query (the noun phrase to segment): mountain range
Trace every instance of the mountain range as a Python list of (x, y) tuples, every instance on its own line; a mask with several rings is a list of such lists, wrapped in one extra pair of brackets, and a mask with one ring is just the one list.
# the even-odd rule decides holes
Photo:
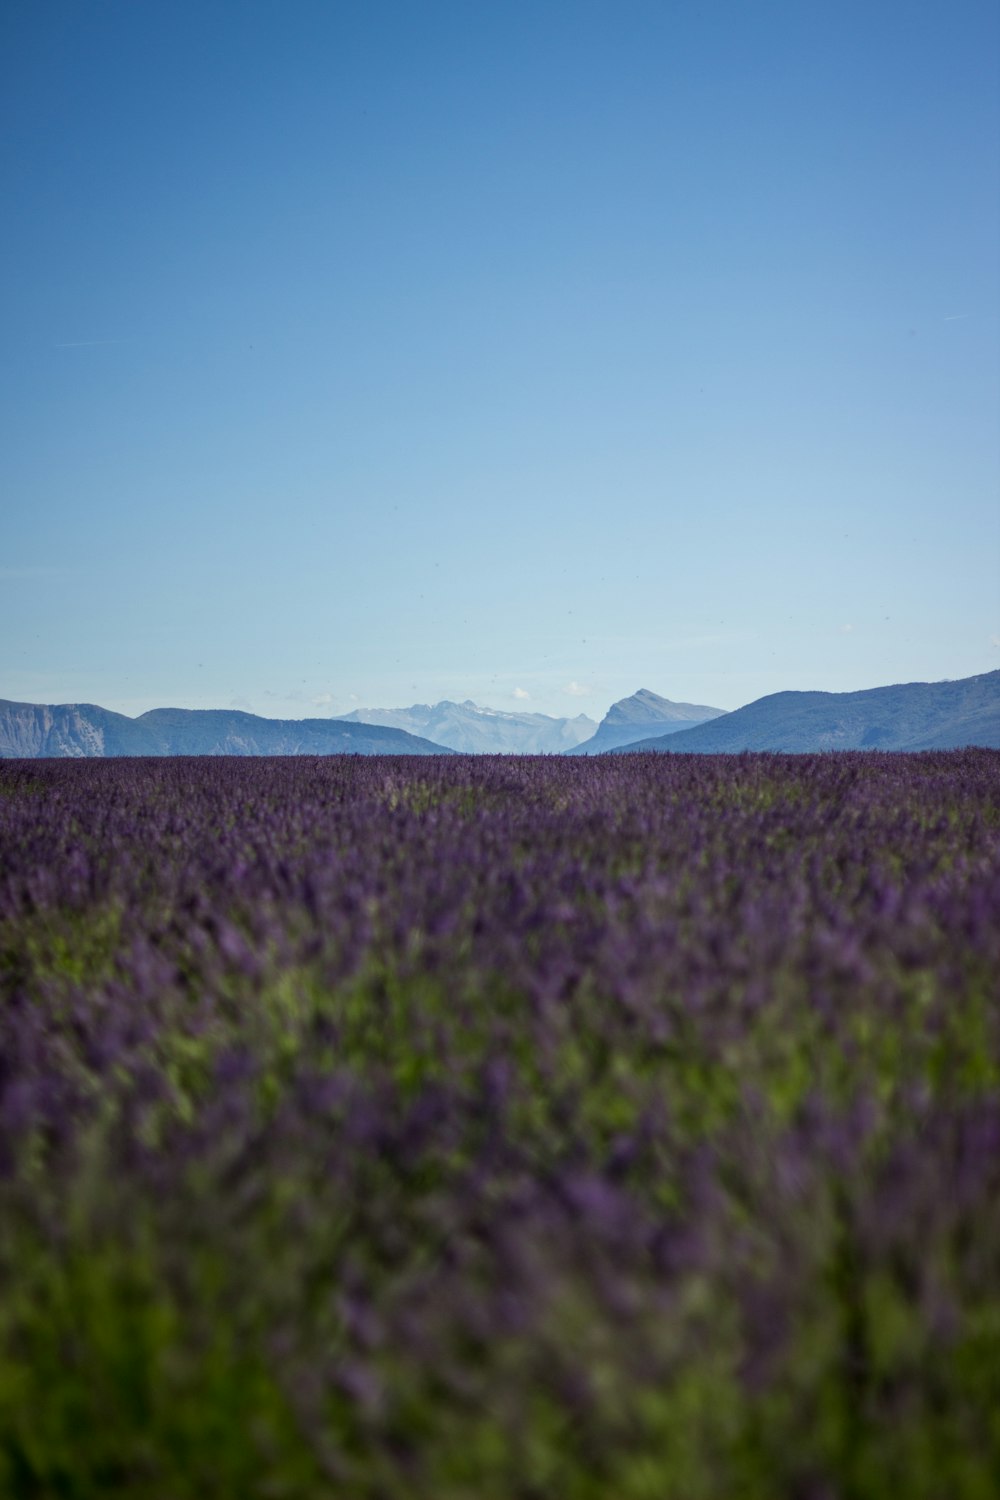
[(629, 744), (626, 749), (687, 753), (732, 753), (746, 750), (799, 752), (847, 749), (919, 750), (957, 748), (971, 745), (1000, 748), (1000, 669), (989, 673), (953, 681), (901, 684), (847, 693), (788, 691), (766, 696), (709, 723), (674, 734), (653, 736)]
[[(133, 719), (92, 704), (40, 705), (0, 700), (0, 758), (201, 755), (540, 753), (587, 755), (643, 750), (684, 753), (731, 753), (746, 750), (808, 752), (841, 749), (925, 750), (973, 745), (1000, 748), (1000, 674), (999, 670), (957, 681), (901, 684), (849, 693), (785, 692), (769, 695), (732, 712), (667, 700), (645, 689), (614, 704), (598, 726), (584, 715), (569, 719), (483, 708), (471, 702), (418, 705), (396, 710), (359, 710), (339, 719), (271, 720), (238, 710), (154, 709)], [(369, 721), (369, 713), (389, 722)]]
[(399, 709), (359, 709), (338, 718), (340, 722), (394, 727), (463, 753), (560, 753), (590, 739), (599, 726), (584, 713), (572, 718), (559, 718), (533, 712), (499, 710), (480, 706), (469, 700), (460, 703), (444, 700), (434, 705), (419, 704)]
[(394, 728), (349, 724), (330, 719), (272, 720), (236, 710), (154, 709), (134, 719), (91, 704), (47, 706), (0, 700), (0, 758), (202, 755), (452, 754), (449, 749)]
[(636, 693), (613, 704), (599, 725), (582, 713), (574, 718), (558, 718), (526, 711), (508, 711), (482, 707), (469, 700), (460, 703), (444, 700), (434, 705), (418, 704), (398, 709), (358, 709), (341, 717), (341, 722), (393, 726), (463, 753), (560, 753), (568, 755), (594, 755), (642, 739), (686, 730), (723, 715), (724, 710), (707, 706), (673, 702), (643, 688)]

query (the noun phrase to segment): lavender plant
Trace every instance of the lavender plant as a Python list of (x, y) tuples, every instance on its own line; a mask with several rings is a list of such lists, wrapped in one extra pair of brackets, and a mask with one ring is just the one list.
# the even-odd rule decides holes
[(348, 1497), (352, 1500), (716, 1500), (726, 1498), (993, 1500), (1000, 1454), (1000, 754), (970, 752), (719, 757), (206, 759), (0, 762), (0, 1492), (11, 1497)]

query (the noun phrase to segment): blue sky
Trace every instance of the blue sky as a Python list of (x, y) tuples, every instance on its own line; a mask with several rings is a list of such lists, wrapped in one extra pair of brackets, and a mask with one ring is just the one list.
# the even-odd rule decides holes
[(555, 0), (147, 4), (9, 0), (0, 23), (0, 174), (6, 225), (0, 245), (4, 310), (0, 351), (0, 697), (49, 702), (92, 701), (133, 714), (158, 704), (247, 707), (273, 717), (452, 698), (594, 716), (637, 687), (727, 709), (784, 687), (836, 690), (971, 675), (1000, 665), (1000, 17), (992, 0), (859, 4)]

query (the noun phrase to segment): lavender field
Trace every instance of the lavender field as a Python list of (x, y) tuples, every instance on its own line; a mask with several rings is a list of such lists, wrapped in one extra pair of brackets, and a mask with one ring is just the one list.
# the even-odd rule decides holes
[(1000, 1465), (1000, 753), (962, 752), (777, 757), (175, 759), (0, 762), (0, 1494), (13, 1498), (424, 1500), (995, 1500)]

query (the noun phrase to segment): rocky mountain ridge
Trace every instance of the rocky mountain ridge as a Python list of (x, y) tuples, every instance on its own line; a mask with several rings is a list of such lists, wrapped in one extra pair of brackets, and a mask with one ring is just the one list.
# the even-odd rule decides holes
[(461, 703), (443, 700), (433, 705), (418, 704), (398, 709), (358, 709), (340, 717), (340, 722), (389, 726), (401, 729), (462, 753), (560, 753), (593, 736), (597, 724), (585, 715), (560, 718), (534, 712), (501, 710), (483, 707), (468, 699)]
[(91, 704), (39, 705), (0, 700), (0, 758), (204, 755), (453, 754), (437, 744), (392, 728), (347, 724), (331, 719), (272, 720), (237, 710), (154, 709), (134, 719)]

